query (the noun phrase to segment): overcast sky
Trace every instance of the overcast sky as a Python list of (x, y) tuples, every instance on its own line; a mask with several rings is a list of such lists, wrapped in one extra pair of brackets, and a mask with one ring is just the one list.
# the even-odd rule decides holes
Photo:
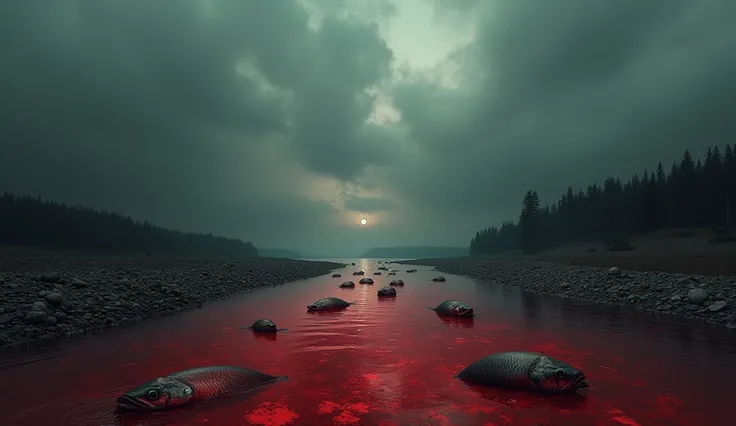
[(524, 191), (535, 188), (544, 202), (554, 201), (569, 185), (584, 186), (613, 174), (625, 177), (663, 160), (668, 166), (688, 147), (698, 155), (710, 144), (736, 143), (736, 2), (732, 0), (513, 0), (170, 0), (0, 1), (0, 188), (116, 211), (165, 226), (244, 238), (261, 247), (282, 247), (306, 253), (353, 256), (372, 246), (415, 245), (467, 245), (477, 229), (517, 217)]

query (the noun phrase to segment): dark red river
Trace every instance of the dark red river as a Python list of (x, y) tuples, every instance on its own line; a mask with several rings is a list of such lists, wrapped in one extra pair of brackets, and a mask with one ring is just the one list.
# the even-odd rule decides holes
[[(178, 315), (57, 343), (49, 349), (0, 354), (0, 424), (16, 426), (115, 425), (383, 425), (433, 425), (670, 426), (727, 424), (736, 398), (736, 342), (732, 330), (591, 303), (523, 293), (514, 288), (481, 285), (472, 280), (449, 275), (446, 284), (429, 281), (436, 273), (420, 267), (416, 274), (406, 274), (407, 265), (392, 265), (406, 283), (394, 300), (379, 300), (375, 292), (394, 276), (375, 277), (376, 285), (358, 285), (353, 289), (338, 289), (337, 284), (352, 277), (353, 266), (344, 270), (342, 279), (327, 276), (244, 294)], [(154, 413), (115, 413), (115, 397), (128, 389), (170, 372), (204, 365), (238, 365), (290, 378), (248, 395), (228, 397), (184, 410)], [(583, 370), (591, 386), (578, 395), (544, 396), (518, 391), (472, 387), (451, 377), (474, 360), (497, 351), (540, 351)], [(426, 308), (447, 299), (457, 299), (472, 305), (479, 314), (472, 322), (444, 321)], [(358, 302), (341, 313), (309, 314), (306, 305), (327, 295)], [(262, 317), (290, 330), (267, 339), (238, 328)], [(364, 260), (358, 265), (370, 275), (378, 264)]]

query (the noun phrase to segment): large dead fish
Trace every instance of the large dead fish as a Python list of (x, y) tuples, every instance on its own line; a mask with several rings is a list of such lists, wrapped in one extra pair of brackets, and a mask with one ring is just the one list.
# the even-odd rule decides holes
[(125, 410), (150, 411), (181, 407), (208, 400), (228, 393), (252, 391), (274, 382), (288, 379), (284, 376), (273, 376), (246, 368), (234, 366), (210, 366), (185, 370), (155, 379), (132, 390), (117, 398), (118, 407)]
[(275, 323), (271, 320), (267, 319), (260, 319), (255, 321), (252, 325), (240, 327), (242, 329), (251, 329), (255, 332), (262, 333), (275, 332), (284, 331), (288, 330), (285, 328), (278, 328)]
[(455, 377), (466, 381), (485, 385), (509, 387), (540, 391), (550, 393), (570, 393), (589, 386), (582, 372), (563, 362), (540, 353), (524, 352), (503, 352), (487, 356), (474, 362), (459, 373)]
[(462, 302), (455, 300), (445, 300), (436, 307), (435, 308), (427, 307), (427, 309), (435, 311), (438, 315), (442, 316), (457, 317), (471, 317), (475, 315), (473, 308)]
[(333, 297), (328, 297), (326, 298), (320, 299), (311, 304), (307, 306), (308, 311), (316, 312), (323, 311), (331, 311), (342, 310), (355, 303), (355, 301), (351, 302), (348, 302), (339, 298)]

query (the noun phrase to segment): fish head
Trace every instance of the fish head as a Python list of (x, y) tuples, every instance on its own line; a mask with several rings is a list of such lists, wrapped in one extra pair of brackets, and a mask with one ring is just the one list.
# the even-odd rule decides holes
[(273, 321), (269, 320), (262, 320), (259, 325), (259, 329), (263, 330), (264, 331), (277, 331), (277, 327), (275, 323)]
[(161, 377), (140, 386), (132, 390), (117, 398), (117, 404), (119, 408), (127, 410), (138, 411), (153, 411), (176, 407), (183, 405), (193, 396), (194, 390), (187, 384), (177, 380), (164, 377)]
[(460, 317), (472, 317), (474, 314), (474, 309), (469, 306), (463, 303), (455, 303), (451, 308), (451, 310), (455, 316)]
[(382, 288), (378, 291), (379, 296), (380, 295), (392, 295), (396, 293), (396, 291), (393, 287), (387, 286), (386, 286)]
[(536, 387), (548, 392), (559, 393), (573, 392), (579, 389), (586, 388), (590, 385), (585, 381), (585, 376), (583, 372), (561, 361), (543, 355), (538, 362), (530, 369), (529, 377)]
[(308, 311), (312, 311), (314, 312), (319, 311), (323, 311), (327, 309), (327, 303), (325, 300), (321, 299), (307, 306)]

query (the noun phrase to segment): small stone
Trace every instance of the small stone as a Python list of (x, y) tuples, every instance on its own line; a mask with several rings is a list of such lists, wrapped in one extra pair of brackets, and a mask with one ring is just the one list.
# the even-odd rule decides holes
[(50, 292), (45, 297), (45, 301), (50, 305), (55, 306), (59, 306), (61, 305), (63, 301), (63, 297), (60, 293)]
[(46, 308), (47, 307), (45, 303), (40, 301), (36, 302), (35, 302), (31, 305), (30, 310), (39, 311), (44, 311)]
[(77, 278), (75, 278), (71, 281), (71, 285), (75, 288), (84, 288), (88, 286), (88, 284), (84, 281)]
[(564, 282), (560, 285), (560, 289), (569, 289), (571, 286), (572, 285), (568, 282)]
[(715, 296), (715, 300), (725, 300), (725, 296), (721, 293), (719, 293)]
[(125, 278), (124, 279), (120, 279), (115, 282), (115, 285), (122, 287), (131, 287), (135, 284), (132, 280)]
[(689, 303), (697, 305), (703, 305), (708, 298), (708, 293), (704, 289), (700, 288), (694, 288), (689, 290), (687, 295), (687, 299)]
[(727, 306), (727, 302), (720, 300), (722, 301), (717, 301), (708, 306), (709, 311), (713, 312), (717, 312), (723, 309)]
[(622, 272), (620, 268), (616, 267), (612, 267), (606, 272), (611, 276), (621, 276), (622, 274)]
[(48, 317), (47, 313), (43, 311), (32, 310), (27, 313), (23, 319), (25, 323), (30, 324), (45, 324)]
[(45, 283), (56, 283), (60, 281), (62, 276), (58, 273), (47, 273), (49, 274), (45, 274), (41, 275), (40, 280)]
[(672, 296), (671, 295), (671, 300), (675, 301), (679, 301), (683, 298), (680, 295), (676, 294)]
[(54, 325), (56, 324), (58, 320), (57, 317), (53, 316), (48, 316), (45, 321), (47, 325)]

